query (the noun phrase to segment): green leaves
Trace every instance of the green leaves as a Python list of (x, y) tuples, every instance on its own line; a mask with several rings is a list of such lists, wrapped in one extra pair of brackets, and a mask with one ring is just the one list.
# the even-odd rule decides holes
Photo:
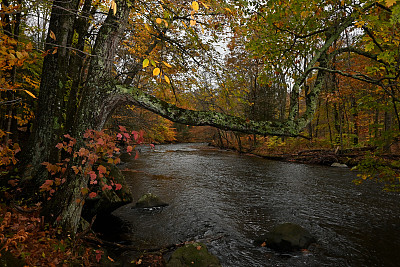
[(143, 68), (146, 68), (149, 64), (149, 59), (144, 59), (143, 64)]

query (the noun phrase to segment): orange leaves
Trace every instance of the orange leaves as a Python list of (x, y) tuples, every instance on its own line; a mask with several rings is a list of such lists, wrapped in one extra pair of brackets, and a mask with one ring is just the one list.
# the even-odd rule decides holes
[(386, 6), (389, 7), (393, 6), (397, 1), (398, 0), (386, 0)]
[(170, 79), (165, 75), (164, 74), (164, 78), (167, 83), (170, 84)]
[(172, 68), (172, 66), (168, 63), (164, 61), (162, 61), (163, 64), (169, 68)]
[(36, 98), (36, 96), (34, 94), (27, 90), (22, 90), (25, 92), (29, 95), (34, 98)]
[(117, 10), (117, 6), (114, 0), (112, 0), (111, 3), (111, 10), (113, 10), (113, 14), (115, 17)]
[(73, 262), (78, 260), (81, 261), (89, 262), (91, 255), (94, 259), (95, 254), (90, 254), (90, 251), (94, 251), (87, 248), (86, 253), (82, 253), (82, 241), (77, 239), (73, 244), (68, 240), (64, 240), (57, 238), (58, 233), (58, 229), (48, 226), (44, 228), (44, 222), (42, 218), (39, 214), (40, 210), (36, 207), (28, 209), (27, 207), (18, 207), (28, 212), (23, 214), (15, 212), (16, 211), (5, 206), (0, 205), (0, 218), (2, 218), (0, 225), (0, 242), (2, 245), (2, 249), (1, 253), (8, 251), (13, 254), (16, 258), (23, 258), (24, 266), (63, 266), (63, 263)]
[[(7, 169), (13, 167), (9, 165), (14, 165), (17, 163), (16, 154), (21, 151), (21, 150), (18, 144), (16, 143), (14, 144), (10, 143), (8, 144), (0, 144), (0, 166), (4, 166)], [(0, 138), (6, 135), (7, 133), (3, 131), (0, 128)]]
[(53, 31), (51, 30), (50, 29), (49, 36), (49, 37), (55, 41), (56, 41), (56, 37)]
[(160, 68), (154, 68), (153, 72), (153, 76), (156, 76), (160, 74)]

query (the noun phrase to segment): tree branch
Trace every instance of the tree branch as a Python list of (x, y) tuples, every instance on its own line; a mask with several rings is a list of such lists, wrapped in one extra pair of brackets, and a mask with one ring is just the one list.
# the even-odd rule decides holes
[(254, 121), (217, 112), (213, 111), (200, 111), (184, 109), (172, 104), (166, 102), (153, 96), (148, 94), (137, 88), (131, 87), (124, 85), (115, 85), (122, 93), (119, 98), (118, 104), (129, 103), (137, 105), (172, 121), (193, 126), (211, 126), (226, 130), (236, 131), (244, 133), (252, 134), (280, 136), (300, 136), (306, 138), (308, 138), (300, 135), (301, 128), (298, 125), (296, 121), (277, 122), (273, 121)]

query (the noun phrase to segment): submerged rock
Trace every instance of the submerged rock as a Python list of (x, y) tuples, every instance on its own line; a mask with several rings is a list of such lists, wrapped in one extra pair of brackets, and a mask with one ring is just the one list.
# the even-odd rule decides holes
[(161, 207), (168, 206), (168, 204), (164, 202), (157, 196), (151, 193), (146, 193), (148, 194), (144, 194), (137, 202), (135, 207), (138, 208), (148, 208)]
[(308, 248), (311, 244), (316, 242), (316, 240), (307, 230), (300, 226), (296, 224), (290, 223), (284, 223), (274, 227), (272, 231), (268, 233), (264, 236), (257, 238), (254, 242), (255, 245), (267, 246), (268, 247), (280, 251), (292, 251), (300, 249), (304, 249)]
[(209, 252), (204, 244), (200, 243), (191, 243), (193, 244), (188, 244), (175, 250), (171, 257), (166, 266), (169, 267), (184, 267), (188, 266), (207, 267), (217, 267), (221, 266), (221, 265), (217, 257)]
[(119, 157), (122, 163), (123, 162), (128, 162), (132, 159), (132, 155), (131, 153), (123, 152), (119, 155)]
[[(116, 209), (133, 201), (133, 197), (129, 186), (128, 186), (122, 173), (116, 165), (107, 163), (101, 163), (101, 165), (106, 166), (109, 171), (108, 177), (113, 177), (113, 179), (115, 184), (121, 184), (122, 188), (118, 190), (113, 189), (109, 190), (102, 190), (99, 186), (97, 189), (98, 195), (93, 198), (87, 198), (83, 208), (82, 215), (83, 218), (89, 221), (95, 215), (101, 215), (99, 216), (108, 215)], [(105, 181), (106, 183), (105, 178), (101, 178)]]

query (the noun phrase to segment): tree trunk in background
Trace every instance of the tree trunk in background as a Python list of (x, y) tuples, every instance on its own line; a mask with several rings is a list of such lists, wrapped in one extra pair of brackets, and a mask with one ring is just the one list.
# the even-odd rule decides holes
[(353, 141), (353, 145), (358, 145), (359, 141), (359, 115), (356, 100), (354, 97), (352, 97), (351, 102), (351, 106), (353, 111), (354, 125), (353, 136), (354, 134)]

